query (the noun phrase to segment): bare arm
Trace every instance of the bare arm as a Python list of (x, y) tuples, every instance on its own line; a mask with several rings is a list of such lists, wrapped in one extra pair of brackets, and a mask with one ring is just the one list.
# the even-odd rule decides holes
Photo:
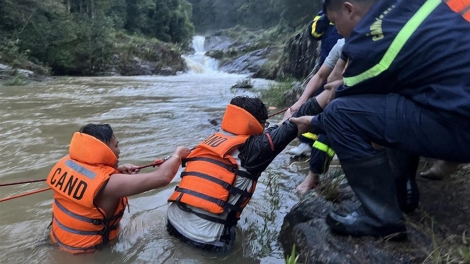
[(130, 175), (120, 173), (111, 175), (110, 179), (98, 197), (99, 200), (116, 200), (121, 197), (129, 196), (141, 193), (153, 189), (165, 186), (169, 184), (176, 174), (181, 163), (181, 159), (185, 158), (191, 151), (185, 147), (177, 147), (175, 153), (157, 169), (153, 172)]
[(326, 81), (328, 76), (329, 76), (333, 69), (328, 66), (325, 64), (323, 64), (318, 71), (310, 80), (306, 86), (306, 87), (303, 93), (297, 102), (291, 107), (293, 111), (297, 110), (300, 106), (308, 100)]
[(327, 83), (330, 83), (334, 81), (339, 80), (343, 78), (342, 74), (344, 70), (346, 63), (347, 62), (340, 58), (335, 65), (334, 69), (332, 71), (328, 77), (327, 79)]

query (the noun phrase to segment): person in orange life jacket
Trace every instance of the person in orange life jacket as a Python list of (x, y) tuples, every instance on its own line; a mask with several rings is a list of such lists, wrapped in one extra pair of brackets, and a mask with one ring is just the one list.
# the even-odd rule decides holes
[[(399, 205), (401, 197), (396, 190), (406, 190), (406, 180), (395, 184), (394, 179), (398, 173), (416, 172), (416, 157), (421, 156), (459, 163), (470, 162), (470, 153), (467, 147), (470, 143), (469, 125), (470, 111), (470, 79), (468, 75), (470, 68), (470, 31), (470, 0), (450, 0), (445, 2), (438, 0), (395, 1), (387, 0), (326, 0), (324, 6), (328, 16), (346, 39), (343, 51), (349, 60), (343, 76), (344, 84), (336, 88), (336, 97), (321, 114), (313, 117), (301, 117), (290, 121), (298, 123), (300, 132), (305, 128), (327, 133), (340, 161), (349, 184), (362, 206), (348, 215), (332, 212), (325, 219), (333, 232), (356, 236), (369, 236), (406, 238), (406, 225)], [(391, 163), (386, 150), (373, 148), (371, 141), (395, 152)], [(397, 171), (392, 164), (397, 162), (400, 166)]]
[(167, 213), (167, 229), (170, 234), (176, 236), (194, 246), (206, 250), (226, 252), (231, 249), (235, 240), (235, 228), (243, 209), (248, 203), (255, 189), (257, 181), (261, 174), (278, 154), (297, 136), (297, 129), (296, 125), (288, 121), (264, 129), (264, 125), (268, 117), (268, 113), (265, 106), (259, 98), (239, 97), (232, 98), (226, 109), (221, 126), (221, 130), (202, 141), (191, 153), (187, 158), (185, 171), (181, 174), (182, 180), (169, 199), (170, 204)]
[(138, 194), (156, 188), (168, 185), (176, 173), (183, 159), (191, 152), (187, 147), (179, 146), (171, 156), (154, 172), (137, 174), (137, 166), (130, 164), (118, 166), (120, 152), (117, 140), (110, 125), (106, 124), (88, 124), (73, 134), (68, 155), (61, 159), (52, 169), (47, 178), (47, 184), (54, 190), (54, 201), (52, 205), (52, 211), (53, 217), (51, 225), (50, 237), (54, 243), (59, 245), (60, 249), (72, 253), (81, 253), (92, 252), (100, 248), (109, 241), (117, 237), (119, 230), (119, 224), (127, 204), (127, 196)]

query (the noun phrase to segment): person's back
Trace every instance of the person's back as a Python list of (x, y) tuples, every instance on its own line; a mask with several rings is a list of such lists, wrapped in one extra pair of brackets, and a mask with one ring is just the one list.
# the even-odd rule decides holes
[[(438, 0), (406, 1), (402, 0), (397, 2), (391, 1), (378, 1), (375, 5), (355, 28), (347, 40), (343, 51), (349, 58), (349, 63), (344, 75), (345, 87), (339, 87), (336, 93), (337, 97), (354, 94), (365, 93), (398, 93), (424, 107), (438, 112), (437, 117), (449, 117), (455, 114), (470, 117), (470, 54), (470, 23), (459, 14), (451, 11), (447, 5)], [(384, 79), (391, 80), (388, 82), (375, 82)]]

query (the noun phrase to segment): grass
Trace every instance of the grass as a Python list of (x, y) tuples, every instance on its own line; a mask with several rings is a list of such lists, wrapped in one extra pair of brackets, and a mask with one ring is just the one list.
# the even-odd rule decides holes
[(327, 180), (322, 181), (321, 185), (319, 187), (320, 193), (325, 199), (326, 200), (334, 202), (338, 201), (341, 193), (339, 189), (343, 177), (340, 176), (344, 174), (343, 173), (341, 169), (338, 169), (334, 168), (336, 169), (331, 169), (327, 174)]
[(300, 256), (296, 255), (296, 246), (297, 245), (293, 244), (291, 255), (288, 255), (286, 258), (286, 264), (297, 264), (298, 259), (299, 257)]
[(470, 264), (470, 256), (469, 237), (467, 237), (466, 232), (467, 231), (463, 232), (462, 236), (454, 235), (449, 236), (446, 238), (442, 238), (436, 235), (435, 228), (435, 223), (432, 217), (425, 212), (423, 212), (424, 216), (422, 220), (429, 219), (430, 221), (430, 226), (421, 228), (421, 225), (417, 225), (411, 222), (407, 223), (418, 229), (424, 234), (431, 239), (431, 250), (422, 249), (426, 252), (427, 256), (422, 263), (445, 264)]
[(265, 101), (272, 105), (283, 107), (287, 105), (285, 100), (285, 96), (287, 92), (291, 90), (292, 85), (292, 81), (291, 79), (287, 79), (287, 80), (270, 85), (268, 89), (261, 91), (261, 98)]
[(28, 78), (21, 74), (18, 74), (12, 77), (13, 78), (8, 79), (2, 83), (5, 86), (24, 86), (30, 83), (30, 82), (28, 79)]

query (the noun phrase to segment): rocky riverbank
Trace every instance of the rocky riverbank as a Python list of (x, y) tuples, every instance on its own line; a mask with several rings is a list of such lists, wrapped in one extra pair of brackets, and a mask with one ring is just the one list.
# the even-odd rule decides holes
[(300, 202), (286, 215), (279, 238), (286, 254), (290, 254), (295, 243), (299, 259), (298, 263), (390, 263), (470, 263), (470, 171), (468, 167), (441, 181), (433, 181), (418, 177), (417, 180), (421, 195), (421, 204), (419, 209), (406, 216), (408, 239), (403, 242), (395, 242), (385, 239), (345, 237), (331, 234), (324, 220), (327, 214), (333, 210), (348, 211), (354, 210), (358, 204), (351, 189), (342, 179), (341, 170), (337, 168), (332, 170), (324, 177), (321, 187), (304, 195)]

